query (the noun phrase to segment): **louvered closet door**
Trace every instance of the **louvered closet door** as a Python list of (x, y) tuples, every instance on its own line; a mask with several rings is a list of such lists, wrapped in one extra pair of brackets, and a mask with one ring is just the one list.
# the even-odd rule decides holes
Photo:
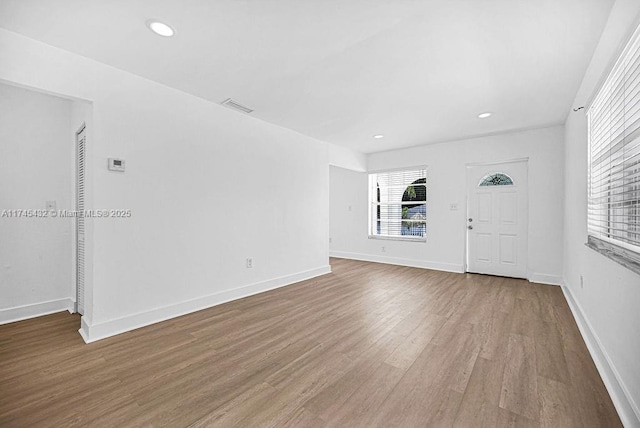
[(77, 311), (84, 316), (85, 273), (85, 220), (84, 216), (85, 202), (85, 177), (86, 131), (84, 127), (77, 133), (76, 172), (76, 210), (78, 214), (76, 217), (76, 292)]

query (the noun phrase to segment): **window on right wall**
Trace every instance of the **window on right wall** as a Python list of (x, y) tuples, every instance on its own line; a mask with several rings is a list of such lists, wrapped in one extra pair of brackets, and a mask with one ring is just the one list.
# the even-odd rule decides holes
[(589, 147), (588, 208), (588, 246), (635, 271), (640, 273), (640, 29), (636, 31), (593, 101), (588, 111)]

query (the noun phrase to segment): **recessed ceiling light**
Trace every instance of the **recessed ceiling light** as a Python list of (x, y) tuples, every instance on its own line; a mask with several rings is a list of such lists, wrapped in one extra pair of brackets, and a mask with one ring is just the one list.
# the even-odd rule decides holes
[(174, 30), (168, 25), (162, 22), (155, 20), (150, 20), (146, 22), (150, 30), (159, 35), (165, 37), (170, 37), (174, 35)]
[(373, 138), (378, 139), (384, 138), (384, 135), (380, 134), (377, 134), (373, 136)]
[(480, 114), (479, 113), (478, 118), (480, 118), (482, 119), (490, 117), (492, 114), (491, 112), (485, 112)]

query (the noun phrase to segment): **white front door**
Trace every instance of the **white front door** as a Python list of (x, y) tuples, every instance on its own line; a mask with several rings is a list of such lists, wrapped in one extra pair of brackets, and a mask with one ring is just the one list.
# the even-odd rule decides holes
[(527, 237), (528, 211), (527, 160), (514, 162), (467, 166), (467, 272), (523, 278), (527, 277)]

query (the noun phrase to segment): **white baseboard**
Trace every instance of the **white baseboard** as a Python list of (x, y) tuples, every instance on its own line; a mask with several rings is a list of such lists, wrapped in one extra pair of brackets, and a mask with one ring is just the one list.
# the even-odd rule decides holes
[(577, 300), (575, 300), (565, 278), (562, 288), (563, 293), (568, 303), (578, 327), (608, 392), (619, 415), (624, 426), (628, 428), (635, 427), (640, 427), (640, 412), (637, 403), (635, 403), (613, 363), (602, 344)]
[(60, 299), (17, 307), (2, 309), (0, 309), (0, 325), (41, 316), (64, 311), (73, 312), (74, 304), (73, 300), (69, 298)]
[(435, 262), (401, 258), (358, 253), (335, 251), (330, 251), (330, 257), (349, 259), (363, 261), (381, 263), (404, 266), (459, 273), (464, 273), (464, 267), (458, 264)]
[(564, 283), (560, 276), (552, 275), (537, 273), (531, 273), (529, 276), (528, 281), (542, 284), (555, 285), (560, 286)]
[(330, 266), (326, 265), (321, 267), (302, 272), (252, 284), (168, 306), (96, 324), (89, 325), (83, 316), (79, 332), (86, 343), (92, 342), (156, 323), (242, 298), (285, 286), (332, 272)]
[(85, 343), (89, 343), (90, 342), (89, 337), (88, 337), (86, 332), (90, 331), (89, 330), (89, 327), (84, 316), (82, 317), (81, 318), (81, 327), (78, 331)]

